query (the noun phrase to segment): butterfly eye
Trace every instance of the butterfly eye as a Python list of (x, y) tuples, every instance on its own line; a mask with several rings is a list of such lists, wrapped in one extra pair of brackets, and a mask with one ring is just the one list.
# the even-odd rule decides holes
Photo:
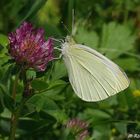
[(65, 42), (69, 43), (70, 41), (70, 37), (68, 35), (65, 39)]

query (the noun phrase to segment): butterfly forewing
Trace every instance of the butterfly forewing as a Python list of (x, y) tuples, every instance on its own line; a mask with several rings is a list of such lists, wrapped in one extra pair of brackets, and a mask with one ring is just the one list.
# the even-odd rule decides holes
[(63, 52), (64, 57), (63, 58), (68, 71), (69, 77), (70, 82), (76, 94), (81, 98), (86, 101), (100, 101), (121, 91), (128, 87), (129, 83), (129, 81), (126, 75), (117, 65), (107, 58), (101, 54), (94, 50), (86, 46), (79, 44), (71, 45), (65, 42)]

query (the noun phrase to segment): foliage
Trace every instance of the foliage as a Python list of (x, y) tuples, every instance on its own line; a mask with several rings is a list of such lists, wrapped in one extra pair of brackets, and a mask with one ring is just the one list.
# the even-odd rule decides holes
[[(89, 123), (90, 140), (107, 140), (111, 139), (118, 140), (122, 140), (127, 139), (127, 134), (138, 134), (140, 131), (140, 65), (140, 48), (140, 0), (119, 0), (105, 0), (101, 1), (97, 0), (46, 0), (6, 0), (4, 1), (0, 1), (0, 79), (0, 140), (4, 140), (8, 138), (10, 127), (11, 112), (20, 104), (23, 88), (23, 84), (21, 80), (17, 85), (17, 89), (16, 103), (11, 96), (13, 84), (18, 68), (11, 63), (7, 48), (9, 43), (7, 37), (8, 33), (12, 31), (25, 20), (32, 22), (36, 27), (41, 26), (46, 30), (46, 37), (51, 36), (62, 39), (73, 30), (75, 42), (86, 44), (104, 54), (123, 68), (131, 81), (130, 87), (126, 90), (106, 100), (95, 103), (87, 103), (78, 98), (74, 93), (68, 79), (67, 72), (62, 60), (58, 60), (50, 62), (45, 72), (27, 71), (27, 77), (33, 77), (34, 79), (31, 84), (33, 90), (35, 95), (29, 98), (25, 104), (21, 112), (16, 137), (17, 140), (29, 140), (33, 139), (40, 140), (72, 140), (66, 127), (66, 123), (73, 118), (78, 118)], [(73, 8), (75, 11), (75, 24), (72, 30), (72, 24), (73, 20), (72, 13)], [(69, 32), (65, 29), (64, 25), (68, 28)]]

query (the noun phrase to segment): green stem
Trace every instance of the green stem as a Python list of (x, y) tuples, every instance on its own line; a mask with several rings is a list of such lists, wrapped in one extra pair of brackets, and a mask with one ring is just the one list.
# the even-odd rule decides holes
[(22, 100), (16, 111), (12, 113), (11, 120), (11, 124), (10, 135), (9, 140), (15, 140), (16, 129), (17, 127), (19, 117), (20, 113), (21, 110), (25, 102), (25, 99), (22, 99)]
[[(9, 140), (15, 140), (16, 131), (19, 118), (20, 114), (21, 111), (25, 103), (28, 99), (29, 98), (24, 96), (24, 92), (23, 90), (23, 95), (20, 103), (15, 109), (12, 113), (11, 118), (11, 124), (10, 131)], [(24, 88), (29, 86), (28, 85), (26, 74), (26, 69), (23, 67), (21, 67), (21, 68), (17, 75), (16, 75), (13, 87), (12, 93), (12, 97), (16, 104), (16, 91), (18, 83), (19, 77), (20, 76), (21, 76), (23, 81), (24, 87)]]
[(18, 82), (20, 72), (16, 75), (15, 79), (12, 92), (12, 97), (15, 101), (16, 95), (16, 89)]
[[(11, 122), (10, 133), (9, 140), (14, 140), (15, 138), (16, 129), (17, 125), (18, 115), (18, 111), (14, 111), (13, 113), (12, 111), (11, 118)], [(15, 79), (12, 92), (12, 97), (15, 102), (16, 99), (16, 88), (18, 83), (19, 75), (20, 71), (16, 76)]]
[[(25, 100), (23, 99), (22, 98), (23, 101), (21, 101), (20, 104), (15, 111), (12, 112), (11, 117), (11, 124), (10, 131), (9, 140), (15, 140), (15, 137), (17, 125), (20, 112), (20, 111), (22, 108), (24, 102), (22, 102)], [(24, 70), (21, 69), (16, 76), (15, 79), (12, 92), (12, 97), (15, 102), (16, 102), (16, 91), (18, 83), (19, 77), (19, 76), (22, 72)]]
[(16, 113), (12, 113), (11, 119), (11, 123), (10, 134), (9, 140), (15, 140), (15, 136), (17, 124), (18, 118), (18, 112), (14, 112)]

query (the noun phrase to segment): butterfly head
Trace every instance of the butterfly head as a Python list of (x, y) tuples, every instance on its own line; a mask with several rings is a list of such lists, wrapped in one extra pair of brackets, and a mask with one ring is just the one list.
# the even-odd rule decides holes
[(71, 37), (73, 36), (66, 36), (65, 41), (65, 43), (69, 43), (67, 44), (71, 45), (75, 44), (75, 42), (73, 38)]
[(74, 40), (71, 36), (66, 36), (66, 37), (63, 43), (62, 44), (62, 48), (71, 47), (75, 44), (76, 44)]
[(62, 55), (67, 54), (68, 50), (72, 47), (75, 45), (73, 44), (76, 44), (72, 37), (70, 36), (66, 36), (66, 37), (63, 43), (62, 44), (62, 54), (64, 54)]

